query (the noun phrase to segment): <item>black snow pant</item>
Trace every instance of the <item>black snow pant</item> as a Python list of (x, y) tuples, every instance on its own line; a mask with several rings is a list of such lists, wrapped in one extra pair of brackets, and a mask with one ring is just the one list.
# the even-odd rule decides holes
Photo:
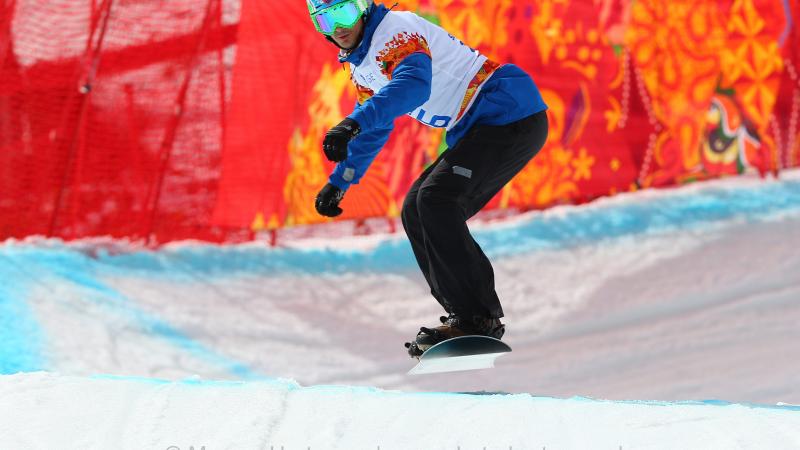
[(432, 294), (447, 312), (470, 317), (474, 315), (497, 318), (503, 317), (503, 311), (495, 289), (493, 269), (489, 260), (470, 233), (466, 221), (480, 210), (537, 154), (544, 144), (548, 133), (547, 115), (544, 111), (507, 125), (499, 126), (476, 125), (453, 147), (447, 150), (421, 174), (409, 190), (402, 208), (402, 222), (420, 268), (431, 289)]

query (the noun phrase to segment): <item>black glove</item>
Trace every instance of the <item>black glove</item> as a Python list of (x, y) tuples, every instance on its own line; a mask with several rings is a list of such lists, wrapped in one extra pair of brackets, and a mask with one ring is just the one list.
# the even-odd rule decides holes
[(338, 206), (344, 196), (344, 191), (340, 189), (332, 184), (328, 183), (321, 190), (316, 197), (315, 206), (317, 212), (321, 215), (329, 217), (337, 217), (344, 211)]
[(360, 125), (355, 121), (349, 118), (345, 119), (327, 132), (323, 141), (323, 149), (326, 156), (329, 161), (336, 162), (344, 161), (347, 157), (348, 143), (360, 133)]

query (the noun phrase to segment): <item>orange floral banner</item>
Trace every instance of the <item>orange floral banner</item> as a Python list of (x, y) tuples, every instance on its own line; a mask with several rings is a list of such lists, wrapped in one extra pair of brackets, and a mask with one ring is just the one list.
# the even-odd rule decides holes
[[(558, 204), (583, 202), (606, 195), (748, 172), (771, 173), (800, 164), (800, 35), (796, 25), (800, 10), (798, 0), (643, 1), (605, 0), (404, 0), (396, 8), (417, 12), (496, 61), (516, 64), (532, 75), (549, 107), (550, 136), (544, 149), (487, 207), (492, 208), (543, 208)], [(281, 3), (281, 16), (264, 0), (244, 0), (222, 162), (222, 173), (214, 216), (216, 225), (269, 229), (327, 221), (314, 212), (313, 199), (332, 169), (320, 150), (323, 133), (351, 112), (357, 96), (346, 69), (337, 64), (336, 48), (314, 31), (302, 1)], [(418, 174), (445, 149), (442, 133), (404, 117), (397, 120), (394, 134), (360, 184), (350, 188), (342, 205), (346, 213), (338, 220), (398, 215), (405, 193)]]

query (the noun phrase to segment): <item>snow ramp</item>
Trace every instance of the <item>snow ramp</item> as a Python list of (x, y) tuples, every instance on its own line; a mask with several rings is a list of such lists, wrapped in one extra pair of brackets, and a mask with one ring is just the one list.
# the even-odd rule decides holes
[(520, 394), (411, 393), (339, 386), (302, 387), (289, 381), (212, 382), (199, 380), (167, 381), (113, 377), (72, 377), (41, 373), (0, 376), (0, 448), (9, 449), (242, 449), (297, 450), (320, 449), (439, 449), (443, 450), (576, 449), (800, 449), (800, 407), (743, 405), (718, 402), (626, 402), (598, 401), (584, 398), (556, 399)]

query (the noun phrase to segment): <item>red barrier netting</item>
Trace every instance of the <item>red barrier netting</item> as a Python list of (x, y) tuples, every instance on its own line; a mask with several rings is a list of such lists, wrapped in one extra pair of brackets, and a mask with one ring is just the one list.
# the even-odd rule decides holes
[(89, 236), (140, 237), (155, 235), (161, 240), (192, 238), (218, 240), (231, 237), (208, 225), (216, 193), (226, 100), (229, 95), (239, 2), (218, 0), (127, 1), (111, 0), (79, 1), (71, 0), (49, 1), (7, 0), (0, 24), (0, 118), (0, 238), (19, 237), (35, 234), (73, 238)]
[[(156, 243), (184, 239), (234, 242), (252, 238), (255, 232), (328, 221), (313, 212), (313, 198), (332, 168), (319, 148), (323, 133), (350, 112), (355, 98), (347, 70), (336, 62), (336, 50), (313, 29), (302, 0), (5, 0), (0, 1), (0, 239), (42, 234), (70, 239), (97, 236), (126, 237)], [(800, 165), (800, 0), (720, 0), (695, 2), (612, 0), (583, 1), (541, 0), (398, 0), (399, 8), (417, 12), (499, 62), (513, 62), (533, 75), (549, 107), (550, 137), (540, 155), (488, 205), (496, 211), (585, 202), (603, 195), (751, 172), (768, 173)], [(419, 172), (443, 150), (442, 134), (401, 117), (392, 137), (360, 184), (347, 191), (342, 218), (397, 217), (404, 194)]]

